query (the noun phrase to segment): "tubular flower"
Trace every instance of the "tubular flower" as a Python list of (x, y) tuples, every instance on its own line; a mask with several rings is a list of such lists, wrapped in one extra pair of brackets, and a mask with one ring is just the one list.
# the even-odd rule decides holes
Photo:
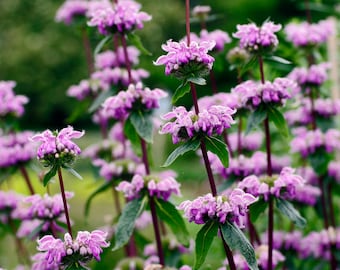
[(62, 5), (57, 11), (55, 19), (58, 22), (63, 22), (68, 25), (72, 23), (78, 15), (79, 16), (85, 16), (87, 11), (88, 11), (89, 5), (87, 0), (66, 0)]
[(16, 85), (17, 84), (13, 81), (0, 81), (0, 117), (4, 117), (8, 115), (14, 115), (15, 117), (19, 117), (23, 115), (24, 113), (24, 109), (23, 105), (27, 103), (28, 103), (28, 99), (26, 96), (20, 95), (15, 95), (13, 89)]

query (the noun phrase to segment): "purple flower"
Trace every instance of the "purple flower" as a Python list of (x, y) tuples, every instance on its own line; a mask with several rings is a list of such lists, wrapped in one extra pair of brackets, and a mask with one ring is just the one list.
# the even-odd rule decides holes
[(237, 94), (233, 93), (226, 93), (223, 92), (215, 94), (212, 96), (207, 96), (201, 97), (198, 101), (199, 108), (202, 110), (207, 109), (214, 105), (219, 105), (229, 107), (232, 109), (238, 109), (242, 107), (241, 99), (240, 98)]
[(245, 64), (249, 61), (250, 57), (250, 55), (247, 50), (239, 47), (235, 47), (230, 50), (229, 51), (226, 56), (227, 61), (233, 66), (230, 67), (236, 66), (236, 67), (240, 66), (239, 67)]
[(330, 20), (322, 20), (317, 23), (313, 23), (311, 24), (307, 22), (297, 23), (291, 23), (286, 26), (284, 30), (286, 35), (286, 39), (294, 44), (294, 46), (298, 47), (317, 46), (326, 42), (330, 36), (335, 34), (336, 30), (336, 26), (334, 21), (329, 19)]
[(179, 196), (181, 196), (180, 188), (180, 184), (175, 180), (175, 174), (169, 170), (168, 172), (164, 172), (157, 175), (147, 175), (149, 176), (136, 175), (132, 178), (131, 182), (125, 181), (120, 182), (116, 189), (117, 190), (124, 193), (124, 196), (131, 200), (140, 197), (142, 191), (147, 191), (150, 196), (155, 196), (164, 200), (168, 200), (172, 194)]
[(72, 23), (74, 19), (78, 16), (85, 16), (85, 15), (88, 10), (88, 5), (89, 5), (87, 0), (66, 0), (57, 11), (55, 19), (58, 22), (63, 22), (68, 25)]
[(174, 110), (162, 116), (163, 120), (172, 120), (172, 121), (165, 123), (160, 130), (160, 134), (171, 134), (174, 145), (180, 141), (185, 141), (198, 135), (204, 134), (210, 136), (218, 134), (219, 136), (225, 130), (223, 129), (229, 128), (234, 122), (232, 116), (236, 111), (224, 106), (212, 106), (207, 109), (200, 112), (196, 115), (193, 111), (188, 111), (182, 106), (174, 108)]
[(24, 196), (13, 191), (1, 191), (0, 189), (0, 222), (6, 225), (9, 219), (18, 219), (18, 217), (16, 213), (20, 207), (20, 203), (24, 197)]
[(291, 80), (286, 78), (276, 78), (273, 83), (266, 81), (263, 85), (262, 83), (249, 80), (242, 83), (238, 85), (232, 89), (232, 93), (238, 94), (240, 99), (241, 99), (244, 107), (248, 106), (252, 108), (256, 108), (263, 103), (283, 105), (287, 99), (291, 99), (291, 95), (290, 91), (297, 85)]
[(181, 203), (177, 208), (184, 211), (184, 215), (188, 220), (190, 222), (194, 222), (197, 224), (203, 224), (212, 219), (218, 219), (219, 222), (223, 224), (228, 220), (236, 223), (239, 227), (244, 227), (244, 222), (246, 217), (246, 213), (248, 210), (248, 206), (253, 203), (257, 200), (252, 194), (247, 193), (240, 189), (235, 189), (230, 193), (228, 197), (225, 195), (221, 195), (214, 197), (210, 193), (203, 196), (200, 196), (192, 201), (188, 200)]
[(193, 8), (192, 13), (193, 16), (201, 18), (203, 16), (207, 16), (211, 11), (211, 7), (207, 5), (198, 5)]
[(167, 43), (162, 45), (162, 49), (168, 54), (161, 56), (153, 63), (156, 65), (165, 65), (165, 74), (168, 75), (172, 74), (176, 77), (180, 79), (186, 79), (190, 77), (201, 77), (207, 74), (212, 68), (214, 60), (212, 56), (208, 55), (208, 51), (212, 50), (215, 45), (215, 41), (205, 41), (198, 43), (193, 41), (188, 45), (183, 41), (178, 43), (171, 40), (167, 41)]
[(110, 97), (103, 102), (104, 113), (110, 117), (118, 120), (122, 120), (126, 119), (133, 110), (138, 110), (149, 111), (156, 108), (159, 108), (159, 100), (167, 96), (166, 92), (160, 89), (151, 90), (148, 88), (143, 88), (142, 82), (135, 85), (131, 83), (126, 91), (120, 91), (117, 95)]
[[(255, 252), (257, 259), (258, 263), (261, 267), (264, 270), (266, 270), (268, 266), (268, 246), (266, 245), (261, 245), (257, 247), (256, 246)], [(274, 269), (280, 262), (284, 262), (285, 261), (285, 257), (283, 255), (280, 251), (274, 249), (273, 251), (272, 258), (272, 269)]]
[(263, 23), (261, 27), (259, 27), (254, 23), (247, 24), (241, 25), (237, 25), (237, 32), (233, 34), (233, 37), (240, 39), (240, 47), (246, 49), (251, 52), (255, 52), (260, 51), (263, 49), (268, 49), (272, 50), (274, 48), (278, 45), (278, 41), (277, 36), (274, 34), (280, 30), (281, 30), (281, 25), (277, 25), (272, 22), (268, 21)]
[(81, 153), (80, 149), (71, 139), (75, 138), (79, 138), (84, 135), (84, 131), (76, 131), (70, 126), (67, 127), (53, 133), (49, 129), (43, 132), (32, 137), (32, 141), (38, 141), (42, 143), (39, 147), (37, 153), (38, 159), (43, 160), (47, 166), (50, 166), (54, 159), (61, 158), (62, 162), (71, 163), (77, 155)]
[(97, 93), (99, 89), (99, 85), (96, 85), (96, 83), (90, 80), (81, 80), (79, 84), (70, 86), (67, 91), (67, 95), (71, 97), (75, 97), (78, 100), (83, 100), (88, 97)]
[(19, 117), (23, 115), (24, 111), (24, 109), (23, 105), (27, 103), (28, 103), (28, 99), (26, 96), (20, 95), (15, 95), (13, 89), (16, 85), (17, 84), (13, 81), (0, 81), (0, 117), (3, 117), (10, 114), (16, 116), (14, 117)]
[[(123, 47), (118, 47), (115, 52), (109, 50), (98, 54), (95, 57), (95, 67), (100, 70), (107, 68), (122, 67), (124, 67), (126, 63)], [(129, 46), (128, 45), (127, 50), (129, 57), (129, 62), (134, 65), (137, 65), (139, 62), (139, 57), (140, 53), (138, 49), (133, 46)]]
[(89, 12), (90, 19), (88, 23), (89, 26), (97, 26), (100, 33), (104, 35), (109, 35), (107, 34), (117, 32), (123, 33), (131, 31), (135, 29), (140, 29), (144, 27), (143, 22), (151, 20), (151, 16), (144, 12), (140, 11), (141, 5), (135, 1), (129, 0), (119, 0), (115, 5), (111, 6), (106, 5), (101, 8), (100, 7)]

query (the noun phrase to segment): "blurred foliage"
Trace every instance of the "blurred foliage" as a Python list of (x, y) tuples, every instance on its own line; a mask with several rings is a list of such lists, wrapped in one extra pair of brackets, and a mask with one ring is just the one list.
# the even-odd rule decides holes
[[(17, 82), (16, 93), (27, 95), (31, 101), (26, 106), (26, 114), (21, 120), (21, 127), (33, 129), (58, 128), (65, 126), (68, 117), (77, 105), (75, 99), (67, 97), (65, 93), (69, 86), (88, 77), (80, 29), (75, 26), (67, 26), (61, 23), (56, 23), (54, 19), (56, 11), (64, 1), (58, 0), (32, 0), (28, 1), (12, 0), (1, 0), (0, 7), (0, 80), (13, 80)], [(143, 56), (141, 60), (141, 67), (151, 71), (151, 76), (145, 83), (151, 87), (160, 87), (170, 90), (176, 89), (179, 83), (176, 79), (164, 76), (164, 67), (156, 67), (151, 63), (162, 53), (160, 45), (169, 39), (178, 40), (185, 35), (184, 19), (185, 9), (183, 0), (140, 0), (144, 10), (153, 16), (153, 20), (145, 24), (145, 29), (138, 31), (146, 48), (152, 52), (153, 56)], [(304, 16), (299, 6), (303, 1), (286, 1), (272, 0), (206, 1), (192, 0), (190, 5), (211, 5), (213, 14), (216, 14), (216, 20), (209, 22), (208, 29), (212, 30), (218, 28), (226, 31), (230, 34), (234, 32), (238, 23), (246, 23), (250, 20), (259, 23), (269, 18), (278, 23), (285, 23), (291, 16)], [(215, 64), (217, 77), (222, 91), (226, 91), (230, 85), (235, 85), (235, 74), (230, 72), (224, 61), (225, 54), (221, 54)], [(85, 114), (73, 124), (90, 127), (89, 115)], [(95, 31), (91, 31), (91, 42), (93, 49), (101, 38)], [(199, 25), (192, 23), (192, 31), (199, 32)]]

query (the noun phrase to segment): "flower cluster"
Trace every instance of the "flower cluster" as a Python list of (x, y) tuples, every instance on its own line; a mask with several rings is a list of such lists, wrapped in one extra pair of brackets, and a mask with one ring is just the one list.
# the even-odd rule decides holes
[(58, 22), (63, 22), (68, 25), (72, 23), (77, 16), (85, 16), (87, 11), (88, 11), (89, 6), (89, 2), (86, 0), (66, 0), (60, 7), (57, 11), (55, 19)]
[(130, 199), (134, 199), (140, 197), (141, 193), (146, 190), (150, 196), (155, 196), (164, 200), (168, 200), (172, 194), (179, 196), (181, 195), (180, 189), (180, 185), (175, 179), (175, 174), (171, 171), (166, 171), (156, 175), (152, 175), (144, 176), (137, 174), (132, 178), (131, 182), (125, 181), (120, 182), (116, 189), (117, 190), (124, 193), (124, 196)]
[(312, 130), (306, 130), (305, 128), (301, 128), (294, 131), (296, 136), (292, 139), (291, 144), (291, 151), (294, 153), (300, 153), (302, 157), (306, 157), (311, 154), (315, 153), (319, 149), (323, 149), (328, 153), (332, 152), (336, 149), (340, 149), (340, 133), (338, 130), (332, 129), (327, 130), (324, 134), (320, 129)]
[(21, 201), (24, 197), (24, 196), (13, 191), (4, 191), (0, 190), (0, 220), (2, 224), (7, 224), (10, 219), (18, 218), (17, 217), (17, 209)]
[(201, 18), (203, 19), (208, 16), (208, 15), (211, 11), (211, 7), (206, 5), (197, 5), (199, 6), (195, 6), (192, 11), (192, 15), (195, 17)]
[(264, 50), (262, 49), (267, 49), (272, 50), (278, 45), (278, 41), (277, 36), (274, 34), (280, 30), (282, 25), (276, 24), (270, 21), (268, 21), (263, 23), (260, 27), (253, 23), (241, 25), (237, 25), (237, 32), (233, 34), (233, 37), (240, 39), (240, 43), (239, 46), (246, 49), (251, 52), (256, 52)]
[[(123, 47), (119, 46), (115, 51), (108, 50), (98, 54), (95, 57), (95, 66), (96, 68), (101, 70), (101, 69), (117, 67), (121, 67), (126, 65), (126, 62)], [(136, 65), (139, 63), (139, 57), (140, 53), (138, 49), (133, 46), (129, 46), (125, 49), (127, 49), (127, 53), (129, 57), (129, 61), (131, 64)]]
[(330, 64), (328, 63), (321, 63), (319, 64), (312, 65), (308, 68), (298, 67), (293, 69), (288, 75), (288, 78), (297, 82), (299, 86), (319, 86), (323, 84), (328, 78), (328, 76), (327, 72), (330, 68)]
[(135, 85), (131, 83), (126, 91), (120, 91), (117, 95), (107, 98), (103, 104), (104, 113), (109, 117), (119, 120), (126, 119), (129, 115), (131, 111), (136, 110), (142, 110), (147, 112), (159, 107), (159, 100), (167, 96), (166, 92), (160, 89), (151, 90), (148, 88), (143, 88), (142, 82)]
[(0, 168), (5, 168), (11, 166), (21, 165), (28, 162), (33, 159), (36, 155), (36, 144), (29, 139), (35, 134), (30, 131), (23, 131), (25, 132), (11, 133), (7, 135), (0, 136)]
[[(194, 33), (190, 33), (190, 40), (198, 43), (205, 42), (214, 41), (215, 43), (213, 50), (218, 51), (218, 52), (223, 51), (225, 44), (231, 43), (231, 39), (227, 32), (225, 32), (221, 30), (216, 30), (209, 32), (205, 29), (203, 29), (202, 31), (201, 29), (199, 36)], [(185, 38), (184, 37), (181, 41), (185, 42)]]
[(220, 135), (225, 129), (230, 127), (234, 122), (232, 115), (237, 111), (224, 106), (212, 106), (207, 109), (200, 112), (196, 115), (193, 111), (187, 111), (185, 107), (181, 106), (175, 108), (170, 112), (161, 117), (165, 120), (172, 120), (163, 125), (160, 131), (161, 134), (171, 134), (174, 145), (180, 141), (185, 141), (196, 136), (204, 134), (205, 135), (212, 136), (216, 134)]
[(144, 26), (143, 22), (151, 20), (151, 16), (144, 12), (140, 11), (142, 5), (132, 0), (120, 0), (112, 6), (104, 6), (101, 8), (94, 9), (92, 12), (89, 12), (89, 19), (88, 25), (93, 27), (97, 27), (99, 32), (104, 35), (117, 32), (124, 33), (131, 31), (135, 29), (140, 29)]
[(222, 224), (228, 221), (235, 222), (238, 226), (243, 228), (245, 226), (246, 214), (248, 210), (248, 206), (258, 200), (252, 195), (243, 191), (243, 190), (237, 188), (230, 192), (229, 196), (224, 195), (220, 195), (215, 197), (210, 193), (203, 196), (200, 196), (192, 201), (188, 200), (181, 203), (177, 208), (184, 211), (184, 215), (188, 220), (189, 222), (193, 222), (197, 224), (203, 224), (210, 220), (216, 219)]
[(244, 82), (238, 85), (232, 89), (232, 92), (239, 95), (244, 107), (250, 106), (252, 108), (256, 108), (263, 103), (282, 105), (284, 104), (286, 100), (291, 98), (291, 92), (296, 86), (295, 82), (289, 79), (285, 78), (277, 78), (272, 82), (266, 81), (264, 84), (250, 80)]
[[(95, 230), (91, 232), (85, 231), (79, 231), (75, 240), (74, 241), (68, 232), (64, 236), (64, 241), (57, 239), (50, 235), (47, 235), (38, 240), (38, 249), (42, 255), (34, 256), (33, 259), (35, 261), (32, 267), (33, 270), (48, 269), (59, 269), (60, 266), (70, 267), (70, 266), (79, 264), (83, 266), (93, 258), (100, 262), (100, 254), (104, 251), (102, 250), (110, 245), (106, 240), (106, 233), (99, 230)], [(49, 266), (46, 268), (40, 268), (43, 266)]]
[(262, 177), (258, 177), (254, 175), (251, 175), (245, 178), (238, 184), (238, 188), (242, 189), (251, 194), (255, 196), (263, 196), (265, 200), (268, 200), (270, 194), (271, 195), (280, 198), (294, 200), (298, 188), (304, 185), (305, 181), (300, 175), (294, 174), (295, 170), (289, 167), (285, 167), (278, 176), (268, 177), (269, 176)]
[(13, 89), (16, 85), (17, 84), (13, 81), (0, 81), (0, 117), (3, 117), (7, 115), (15, 115), (13, 116), (19, 117), (23, 115), (24, 111), (24, 109), (23, 105), (27, 103), (29, 99), (25, 96), (21, 95), (15, 95)]
[(322, 20), (317, 23), (310, 23), (306, 22), (298, 23), (291, 23), (287, 25), (284, 30), (286, 35), (286, 39), (294, 44), (294, 46), (299, 47), (316, 46), (325, 43), (329, 37), (335, 33), (336, 25), (332, 20)]
[(79, 138), (84, 135), (84, 131), (75, 131), (70, 125), (66, 128), (61, 129), (63, 130), (52, 132), (49, 130), (47, 130), (42, 133), (36, 135), (32, 137), (32, 141), (37, 141), (42, 143), (38, 149), (37, 155), (38, 159), (42, 161), (45, 166), (50, 166), (54, 164), (56, 160), (60, 160), (62, 164), (71, 164), (74, 160), (75, 157), (81, 153), (80, 149), (71, 139), (75, 138)]
[(185, 41), (179, 42), (175, 42), (170, 39), (167, 43), (162, 45), (162, 49), (167, 52), (167, 55), (163, 55), (158, 58), (154, 64), (157, 65), (165, 65), (165, 75), (170, 75), (171, 74), (180, 79), (187, 79), (190, 77), (201, 77), (207, 74), (212, 68), (214, 60), (212, 56), (208, 55), (208, 51), (212, 50), (215, 45), (215, 41), (204, 41), (200, 43), (193, 41), (188, 45)]
[(241, 108), (243, 104), (242, 105), (241, 99), (238, 94), (233, 93), (229, 93), (222, 92), (215, 94), (212, 96), (204, 96), (199, 99), (198, 100), (198, 105), (201, 110), (207, 109), (214, 105), (219, 105), (229, 107), (232, 109), (237, 109)]

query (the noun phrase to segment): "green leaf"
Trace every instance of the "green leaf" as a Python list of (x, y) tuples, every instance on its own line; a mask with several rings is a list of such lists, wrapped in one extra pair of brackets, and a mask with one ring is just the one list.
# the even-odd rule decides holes
[(264, 106), (260, 106), (251, 114), (248, 120), (246, 129), (246, 133), (247, 135), (250, 131), (258, 126), (266, 119), (267, 115), (267, 111), (265, 107)]
[(249, 70), (254, 68), (254, 67), (257, 63), (258, 61), (256, 60), (258, 60), (256, 55), (252, 56), (254, 57), (251, 57), (249, 61), (241, 67), (239, 76), (241, 76), (245, 73), (249, 71)]
[(226, 144), (222, 141), (217, 138), (213, 137), (205, 137), (205, 141), (207, 149), (208, 150), (217, 155), (224, 167), (227, 168), (229, 165), (229, 152)]
[(90, 269), (83, 266), (76, 262), (74, 263), (73, 263), (70, 265), (66, 266), (65, 270), (86, 270)]
[(124, 123), (124, 134), (130, 141), (132, 145), (133, 151), (139, 156), (141, 155), (140, 138), (134, 126), (132, 125), (131, 120), (129, 117)]
[(252, 222), (254, 223), (258, 218), (260, 214), (264, 212), (266, 210), (268, 203), (263, 199), (259, 199), (259, 200), (255, 202), (249, 206), (249, 213), (251, 221)]
[(329, 163), (332, 159), (332, 155), (326, 152), (327, 151), (323, 148), (318, 148), (316, 151), (308, 156), (308, 161), (309, 159), (310, 164), (317, 175), (321, 176), (326, 174), (328, 170), (328, 165)]
[(114, 251), (120, 248), (126, 244), (129, 240), (133, 232), (135, 226), (135, 222), (144, 209), (145, 207), (147, 197), (145, 195), (145, 197), (132, 200), (126, 204), (119, 219), (116, 229), (116, 234), (115, 245), (112, 250)]
[(129, 33), (127, 36), (128, 38), (134, 46), (138, 48), (143, 54), (151, 56), (153, 54), (147, 50), (142, 43), (141, 38), (137, 35), (134, 33)]
[(238, 250), (245, 259), (246, 260), (248, 265), (251, 270), (258, 270), (258, 266), (257, 261), (255, 256), (255, 252), (253, 247), (240, 229), (232, 223), (231, 223), (227, 221), (227, 222), (223, 224), (220, 226), (222, 234), (224, 239), (228, 245), (232, 250)]
[(72, 168), (68, 166), (61, 166), (70, 173), (77, 178), (81, 180), (83, 180), (83, 178), (77, 171)]
[(178, 88), (176, 89), (174, 94), (172, 98), (172, 102), (173, 104), (175, 103), (186, 94), (190, 92), (190, 84), (186, 81), (184, 81), (184, 82), (180, 84)]
[(196, 151), (198, 148), (200, 144), (200, 143), (199, 139), (195, 138), (197, 139), (192, 139), (184, 143), (178, 147), (170, 154), (165, 162), (162, 166), (162, 167), (166, 167), (170, 165), (180, 156), (190, 151)]
[(286, 121), (282, 113), (276, 108), (272, 106), (268, 106), (268, 111), (267, 109), (269, 121), (273, 122), (277, 128), (280, 133), (285, 137), (288, 137), (288, 126)]
[(35, 240), (38, 235), (39, 237), (40, 231), (41, 233), (43, 226), (44, 228), (45, 222), (46, 221), (43, 221), (43, 222), (39, 224), (36, 228), (33, 228), (35, 229), (31, 231), (27, 237), (27, 238), (33, 240), (34, 238)]
[(59, 164), (54, 164), (50, 170), (51, 171), (48, 171), (45, 175), (43, 179), (43, 185), (44, 187), (47, 186), (47, 185), (51, 179), (55, 176), (58, 170), (59, 166)]
[(74, 122), (82, 116), (87, 113), (87, 109), (90, 104), (90, 101), (88, 100), (84, 100), (81, 102), (77, 102), (77, 106), (74, 107), (74, 109), (71, 114), (66, 120), (67, 123), (72, 123)]
[(129, 117), (130, 120), (138, 135), (146, 141), (146, 142), (151, 143), (153, 142), (153, 126), (152, 115), (149, 113), (143, 113), (140, 111), (136, 112), (132, 112)]
[(99, 194), (107, 190), (108, 188), (113, 187), (113, 185), (112, 181), (107, 182), (106, 180), (102, 185), (91, 194), (88, 198), (85, 205), (85, 218), (87, 218), (89, 214), (90, 206), (92, 202), (93, 199)]
[(306, 225), (306, 221), (294, 207), (289, 201), (283, 199), (277, 198), (275, 198), (277, 207), (282, 214), (286, 216), (297, 226), (302, 228)]
[(111, 90), (107, 91), (104, 91), (99, 94), (93, 102), (88, 110), (89, 113), (93, 113), (94, 112), (102, 105), (105, 100), (113, 94), (113, 91), (109, 91)]
[(188, 80), (187, 81), (191, 82), (198, 85), (206, 85), (206, 80), (204, 78), (198, 77), (190, 77), (186, 79)]
[(101, 50), (106, 43), (111, 39), (112, 39), (112, 35), (108, 35), (99, 42), (94, 51), (94, 55), (97, 55)]
[(195, 262), (194, 269), (198, 269), (201, 267), (205, 260), (214, 238), (217, 234), (218, 230), (218, 223), (212, 220), (209, 220), (200, 230), (197, 234), (195, 242)]
[(189, 232), (188, 232), (183, 219), (181, 215), (177, 210), (175, 206), (169, 202), (165, 201), (161, 199), (156, 198), (154, 199), (156, 207), (157, 213), (157, 214), (161, 220), (168, 224), (170, 228), (176, 237), (178, 241), (184, 245), (185, 246), (189, 246)]
[(288, 65), (292, 64), (292, 62), (286, 59), (276, 56), (272, 55), (273, 56), (265, 57), (265, 60), (268, 60), (282, 64)]

